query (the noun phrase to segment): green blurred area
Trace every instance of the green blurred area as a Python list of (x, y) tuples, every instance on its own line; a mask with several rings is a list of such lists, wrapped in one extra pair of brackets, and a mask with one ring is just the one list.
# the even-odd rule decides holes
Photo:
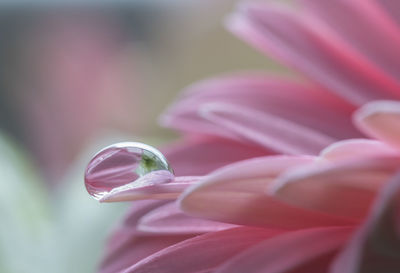
[(81, 162), (77, 162), (66, 177), (66, 181), (60, 187), (57, 193), (50, 194), (46, 185), (39, 177), (28, 156), (11, 140), (1, 135), (0, 140), (0, 213), (1, 217), (0, 232), (0, 272), (5, 273), (36, 272), (94, 272), (103, 251), (106, 236), (124, 211), (124, 204), (99, 205), (94, 199), (89, 198), (83, 185), (83, 170), (86, 159)]

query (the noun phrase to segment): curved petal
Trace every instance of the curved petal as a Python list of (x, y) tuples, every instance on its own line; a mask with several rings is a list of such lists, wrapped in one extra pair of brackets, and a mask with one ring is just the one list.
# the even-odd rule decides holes
[[(101, 202), (113, 202), (130, 201), (148, 199), (165, 199), (169, 200), (176, 199), (185, 189), (199, 181), (200, 177), (196, 176), (190, 177), (172, 177), (169, 182), (158, 184), (153, 181), (160, 179), (158, 177), (157, 171), (154, 171), (134, 181), (134, 185), (140, 185), (132, 187), (128, 184), (114, 189), (108, 193), (104, 194), (99, 200)], [(164, 179), (162, 176), (162, 182)]]
[(313, 272), (326, 272), (322, 269), (327, 269), (330, 261), (325, 259), (322, 265), (317, 263), (328, 255), (330, 256), (340, 248), (346, 241), (351, 233), (352, 228), (341, 228), (335, 227), (333, 228), (327, 228), (309, 229), (290, 232), (263, 241), (242, 252), (228, 261), (223, 265), (217, 269), (215, 273), (241, 273), (245, 272), (258, 273), (278, 273), (297, 272), (295, 273), (305, 272), (309, 273), (311, 271), (301, 271), (311, 263)]
[(142, 236), (134, 236), (128, 231), (120, 230), (116, 232), (112, 238), (117, 238), (124, 241), (120, 248), (108, 254), (101, 264), (99, 272), (102, 273), (112, 273), (119, 272), (124, 269), (159, 251), (165, 248), (190, 238), (194, 235), (182, 234), (184, 235), (164, 235)]
[(292, 206), (282, 202), (271, 196), (265, 195), (265, 190), (267, 186), (272, 181), (282, 172), (290, 168), (307, 165), (313, 162), (314, 158), (310, 157), (290, 156), (273, 156), (269, 157), (259, 158), (244, 161), (229, 165), (211, 174), (194, 186), (185, 191), (178, 200), (183, 211), (193, 216), (241, 225), (283, 228), (301, 228), (314, 226), (349, 224), (349, 221), (341, 218), (331, 217), (325, 214), (313, 212)]
[(213, 232), (230, 228), (235, 227), (234, 225), (197, 218), (192, 217), (185, 214), (178, 208), (176, 203), (172, 202), (155, 209), (141, 218), (138, 224), (137, 229), (144, 232), (160, 233), (165, 234), (199, 234), (209, 232)]
[[(267, 137), (276, 139), (275, 134), (268, 135), (269, 128), (276, 127), (277, 120), (293, 127), (300, 127), (302, 132), (314, 132), (313, 135), (317, 135), (316, 130), (319, 134), (319, 138), (330, 139), (334, 140), (359, 136), (359, 134), (350, 122), (349, 117), (354, 107), (335, 96), (314, 87), (304, 86), (298, 83), (282, 79), (275, 79), (268, 75), (253, 75), (249, 74), (228, 76), (209, 80), (198, 83), (189, 88), (183, 95), (180, 100), (176, 103), (163, 115), (162, 122), (167, 126), (189, 132), (217, 135), (236, 140), (243, 140), (237, 133), (229, 128), (221, 127), (219, 123), (204, 113), (209, 113), (213, 104), (216, 111), (219, 105), (232, 105), (232, 108), (240, 108), (241, 115), (251, 111), (256, 112), (269, 117), (268, 121), (261, 125), (259, 130), (267, 133)], [(238, 123), (237, 116), (230, 116), (228, 121)], [(277, 150), (281, 147), (270, 147)], [(312, 151), (319, 150), (320, 146)], [(204, 129), (207, 124), (208, 129)], [(298, 150), (289, 152), (298, 152)]]
[(366, 59), (358, 52), (347, 45), (327, 26), (311, 14), (304, 13), (300, 15), (280, 6), (257, 3), (241, 5), (240, 10), (229, 19), (228, 24), (229, 29), (261, 50), (294, 67), (302, 72), (312, 80), (356, 104), (361, 104), (374, 99), (382, 99), (399, 98), (399, 84)]
[(364, 139), (350, 139), (337, 142), (327, 147), (320, 152), (320, 157), (327, 160), (332, 161), (344, 160), (369, 157), (390, 155), (395, 156), (397, 152), (389, 146), (382, 142), (374, 140)]
[[(377, 65), (394, 79), (400, 79), (400, 54), (397, 49), (400, 45), (400, 31), (398, 26), (390, 15), (386, 13), (379, 3), (373, 1), (355, 0), (351, 1), (343, 0), (329, 1), (307, 0), (301, 0), (301, 3), (315, 16), (319, 17), (344, 39), (347, 44), (364, 55), (372, 62)], [(368, 29), (368, 35), (365, 35), (364, 29)], [(391, 42), (382, 42), (378, 43), (377, 41), (390, 41)]]
[(365, 223), (355, 235), (348, 245), (334, 263), (330, 272), (333, 273), (374, 273), (378, 272), (393, 273), (399, 272), (400, 268), (400, 223), (399, 219), (400, 213), (400, 175), (398, 172), (382, 191), (372, 209), (369, 217)]
[(266, 114), (252, 109), (239, 106), (219, 103), (205, 105), (202, 112), (203, 117), (237, 135), (264, 147), (270, 147), (275, 150), (285, 153), (294, 154), (310, 153), (315, 154), (324, 147), (334, 142), (335, 139), (311, 128), (305, 127), (293, 122), (285, 120), (280, 117)]
[(271, 191), (280, 199), (290, 204), (300, 207), (343, 217), (360, 219), (364, 217), (377, 192), (385, 182), (397, 169), (400, 165), (400, 157), (376, 157), (372, 158), (359, 159), (329, 163), (322, 162), (315, 165), (289, 171), (278, 178), (271, 187)]
[(108, 240), (106, 253), (102, 260), (99, 270), (100, 273), (113, 273), (118, 272), (154, 253), (169, 246), (194, 236), (189, 234), (177, 235), (147, 234), (143, 232), (137, 231), (136, 227), (138, 222), (143, 216), (162, 205), (166, 204), (166, 201), (159, 201), (161, 200), (151, 201), (145, 200), (143, 201), (136, 201), (128, 213), (122, 224), (116, 228), (112, 235)]
[(275, 236), (281, 232), (272, 230), (240, 227), (217, 232), (209, 233), (190, 239), (169, 247), (146, 258), (124, 271), (124, 273), (178, 273), (208, 272), (238, 253), (260, 241)]
[(362, 107), (355, 113), (354, 117), (355, 123), (362, 131), (371, 136), (393, 145), (400, 148), (400, 102), (396, 101), (375, 101), (367, 104)]
[(263, 156), (273, 154), (269, 149), (265, 149), (259, 146), (249, 144), (233, 140), (214, 137), (185, 137), (184, 139), (161, 150), (173, 167), (175, 175), (179, 176), (192, 175), (204, 175), (218, 168), (234, 162), (250, 158)]

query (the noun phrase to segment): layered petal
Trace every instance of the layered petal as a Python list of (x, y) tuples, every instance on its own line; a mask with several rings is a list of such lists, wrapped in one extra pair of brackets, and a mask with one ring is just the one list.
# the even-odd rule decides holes
[(234, 162), (255, 157), (258, 157), (273, 154), (273, 152), (269, 149), (265, 149), (261, 147), (238, 141), (216, 137), (185, 137), (184, 139), (163, 149), (163, 152), (170, 163), (173, 166), (175, 175), (179, 176), (192, 175), (204, 175), (218, 168)]
[(231, 259), (215, 271), (215, 273), (241, 273), (245, 272), (258, 273), (285, 273), (289, 272), (304, 273), (311, 273), (324, 272), (328, 268), (331, 257), (345, 242), (351, 233), (352, 228), (341, 228), (335, 227), (333, 228), (328, 228), (308, 229), (290, 232), (263, 241), (244, 251)]
[(175, 202), (160, 200), (143, 200), (141, 201), (135, 201), (124, 220), (116, 229), (108, 242), (107, 251), (100, 268), (100, 273), (114, 273), (133, 265), (137, 262), (158, 251), (199, 234), (218, 231), (234, 227), (233, 225), (215, 222), (202, 219), (198, 219), (185, 215), (179, 211)]
[[(134, 181), (134, 187), (129, 184), (125, 185), (114, 189), (108, 193), (104, 194), (99, 200), (101, 202), (114, 202), (129, 201), (149, 199), (164, 199), (171, 200), (175, 199), (187, 188), (191, 185), (196, 183), (201, 178), (196, 176), (190, 177), (174, 177), (168, 172), (163, 171), (160, 178), (159, 175), (160, 171), (154, 171)], [(166, 183), (164, 177), (164, 173), (168, 173), (171, 177)], [(164, 183), (156, 183), (160, 180)]]
[(157, 208), (142, 217), (138, 223), (137, 229), (140, 231), (167, 234), (198, 234), (217, 231), (235, 227), (234, 225), (203, 219), (196, 218), (188, 216), (180, 210), (175, 202), (171, 202)]
[[(287, 153), (297, 153), (301, 152), (314, 153), (335, 140), (352, 137), (359, 136), (348, 118), (354, 108), (349, 104), (335, 96), (314, 87), (308, 87), (296, 82), (260, 74), (227, 76), (198, 83), (189, 88), (177, 103), (171, 106), (163, 116), (162, 123), (166, 126), (182, 130), (187, 132), (216, 135), (246, 142), (260, 144), (265, 148)], [(242, 136), (245, 131), (254, 131), (251, 135)], [(295, 129), (299, 138), (291, 137)], [(276, 137), (281, 133), (285, 138)], [(254, 135), (262, 135), (262, 140)], [(309, 145), (303, 144), (308, 139)], [(255, 129), (254, 123), (259, 124)]]
[(150, 255), (164, 248), (194, 236), (189, 234), (178, 234), (174, 235), (170, 234), (147, 234), (136, 229), (138, 222), (143, 216), (162, 205), (166, 204), (166, 201), (159, 201), (161, 200), (151, 201), (146, 200), (142, 201), (136, 201), (127, 215), (124, 221), (117, 227), (108, 241), (106, 252), (99, 269), (99, 273), (113, 273), (118, 272), (132, 265)]
[(233, 256), (262, 240), (275, 236), (281, 232), (264, 229), (260, 229), (244, 227), (240, 227), (218, 232), (209, 233), (189, 239), (160, 251), (146, 258), (124, 271), (124, 273), (195, 273), (211, 272), (215, 268)]
[[(394, 80), (400, 79), (400, 54), (397, 49), (400, 45), (400, 29), (393, 19), (382, 7), (377, 1), (368, 1), (358, 0), (348, 1), (344, 0), (330, 1), (306, 0), (300, 0), (304, 7), (314, 16), (318, 17), (342, 38), (347, 45), (353, 48), (378, 67)], [(364, 29), (368, 29), (368, 34), (365, 33)]]
[(380, 194), (372, 209), (369, 217), (365, 223), (355, 235), (346, 248), (336, 260), (330, 272), (333, 273), (374, 273), (378, 272), (393, 273), (399, 272), (400, 268), (400, 179), (400, 175), (398, 172), (385, 187)]
[(400, 102), (396, 101), (375, 101), (367, 104), (362, 107), (356, 112), (354, 116), (355, 124), (364, 132), (368, 135), (400, 148)]
[(285, 153), (292, 153), (296, 154), (307, 153), (315, 154), (324, 147), (329, 144), (333, 143), (335, 139), (320, 132), (312, 129), (284, 119), (278, 116), (271, 115), (258, 111), (252, 109), (239, 106), (219, 103), (209, 104), (203, 109), (202, 114), (205, 118), (225, 129), (249, 141), (264, 147), (272, 147), (276, 150)]
[[(166, 199), (139, 204), (115, 233), (101, 272), (164, 273), (258, 273), (327, 273), (332, 260), (345, 244), (355, 228), (368, 214), (369, 210), (381, 188), (385, 187), (369, 218), (331, 268), (331, 273), (400, 273), (400, 220), (400, 174), (386, 186), (387, 181), (400, 167), (400, 154), (390, 146), (400, 147), (400, 103), (392, 101), (367, 102), (379, 99), (400, 99), (400, 54), (397, 49), (400, 45), (400, 28), (395, 22), (398, 16), (388, 8), (398, 5), (391, 1), (338, 0), (334, 1), (300, 0), (307, 9), (294, 13), (288, 7), (265, 3), (244, 4), (226, 22), (232, 31), (266, 53), (298, 70), (312, 81), (306, 84), (261, 74), (241, 74), (212, 79), (193, 85), (167, 111), (161, 119), (163, 125), (184, 132), (183, 145), (168, 148), (166, 153), (178, 176), (174, 178), (143, 176), (136, 187), (123, 187), (112, 191), (100, 200), (106, 202), (146, 199)], [(355, 124), (366, 134), (379, 140), (347, 139), (361, 136), (349, 120), (356, 106), (366, 103), (354, 116)], [(273, 156), (252, 158), (276, 153), (293, 154), (316, 154), (324, 147), (319, 157), (301, 156)], [(205, 175), (185, 177), (181, 175)]]
[(350, 139), (337, 142), (327, 147), (321, 151), (320, 156), (322, 158), (330, 161), (334, 161), (354, 159), (360, 158), (382, 156), (394, 156), (398, 153), (389, 146), (382, 142), (373, 140), (365, 139)]
[(378, 191), (386, 181), (390, 177), (395, 173), (400, 164), (400, 157), (397, 156), (393, 157), (374, 157), (362, 159), (347, 160), (330, 163), (328, 162), (319, 162), (311, 166), (290, 170), (278, 178), (271, 187), (270, 189), (279, 199), (296, 206), (316, 211), (349, 218), (361, 219), (367, 214), (369, 207)]
[(166, 235), (136, 236), (132, 234), (130, 230), (117, 230), (109, 240), (119, 240), (124, 243), (118, 248), (113, 251), (109, 251), (109, 252), (101, 264), (99, 272), (102, 273), (113, 273), (118, 272), (138, 262), (152, 254), (169, 246), (193, 237), (193, 235), (186, 234)]
[(237, 13), (231, 16), (227, 24), (229, 29), (264, 52), (291, 66), (305, 74), (308, 78), (356, 104), (361, 104), (371, 100), (393, 98), (399, 98), (399, 84), (356, 50), (352, 48), (336, 33), (313, 15), (305, 12), (299, 14), (290, 11), (288, 7), (269, 4), (249, 3), (241, 6)]
[(313, 226), (334, 225), (349, 224), (348, 220), (319, 213), (292, 206), (278, 200), (275, 197), (266, 195), (265, 190), (270, 183), (282, 172), (290, 168), (298, 166), (304, 166), (314, 161), (313, 157), (289, 156), (272, 156), (247, 160), (229, 165), (211, 174), (194, 186), (190, 188), (182, 194), (179, 200), (182, 210), (190, 215), (203, 218), (242, 225), (282, 228), (301, 228)]

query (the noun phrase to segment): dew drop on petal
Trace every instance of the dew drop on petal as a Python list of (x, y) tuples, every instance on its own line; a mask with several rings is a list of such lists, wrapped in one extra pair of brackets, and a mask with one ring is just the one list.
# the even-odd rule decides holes
[(173, 172), (166, 159), (160, 151), (148, 145), (137, 142), (122, 142), (107, 147), (98, 152), (90, 161), (85, 172), (85, 185), (87, 190), (91, 196), (98, 200), (113, 190), (117, 190), (122, 187), (127, 185), (134, 187), (137, 179), (153, 172), (162, 171), (167, 171), (171, 173), (171, 176), (165, 176), (165, 181), (156, 180), (155, 183), (165, 183), (171, 181), (170, 177), (173, 177)]

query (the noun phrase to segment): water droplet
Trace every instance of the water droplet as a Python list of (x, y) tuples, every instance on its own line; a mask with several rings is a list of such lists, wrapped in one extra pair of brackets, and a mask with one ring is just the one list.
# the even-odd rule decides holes
[[(135, 142), (122, 142), (107, 147), (98, 152), (89, 163), (85, 173), (85, 185), (87, 190), (95, 199), (99, 200), (105, 195), (113, 190), (117, 190), (125, 186), (134, 187), (135, 181), (139, 178), (151, 173), (161, 171), (169, 171), (172, 177), (173, 172), (166, 159), (160, 151), (146, 144)], [(171, 180), (166, 178), (166, 181), (161, 181), (158, 179), (156, 183), (168, 182)]]

